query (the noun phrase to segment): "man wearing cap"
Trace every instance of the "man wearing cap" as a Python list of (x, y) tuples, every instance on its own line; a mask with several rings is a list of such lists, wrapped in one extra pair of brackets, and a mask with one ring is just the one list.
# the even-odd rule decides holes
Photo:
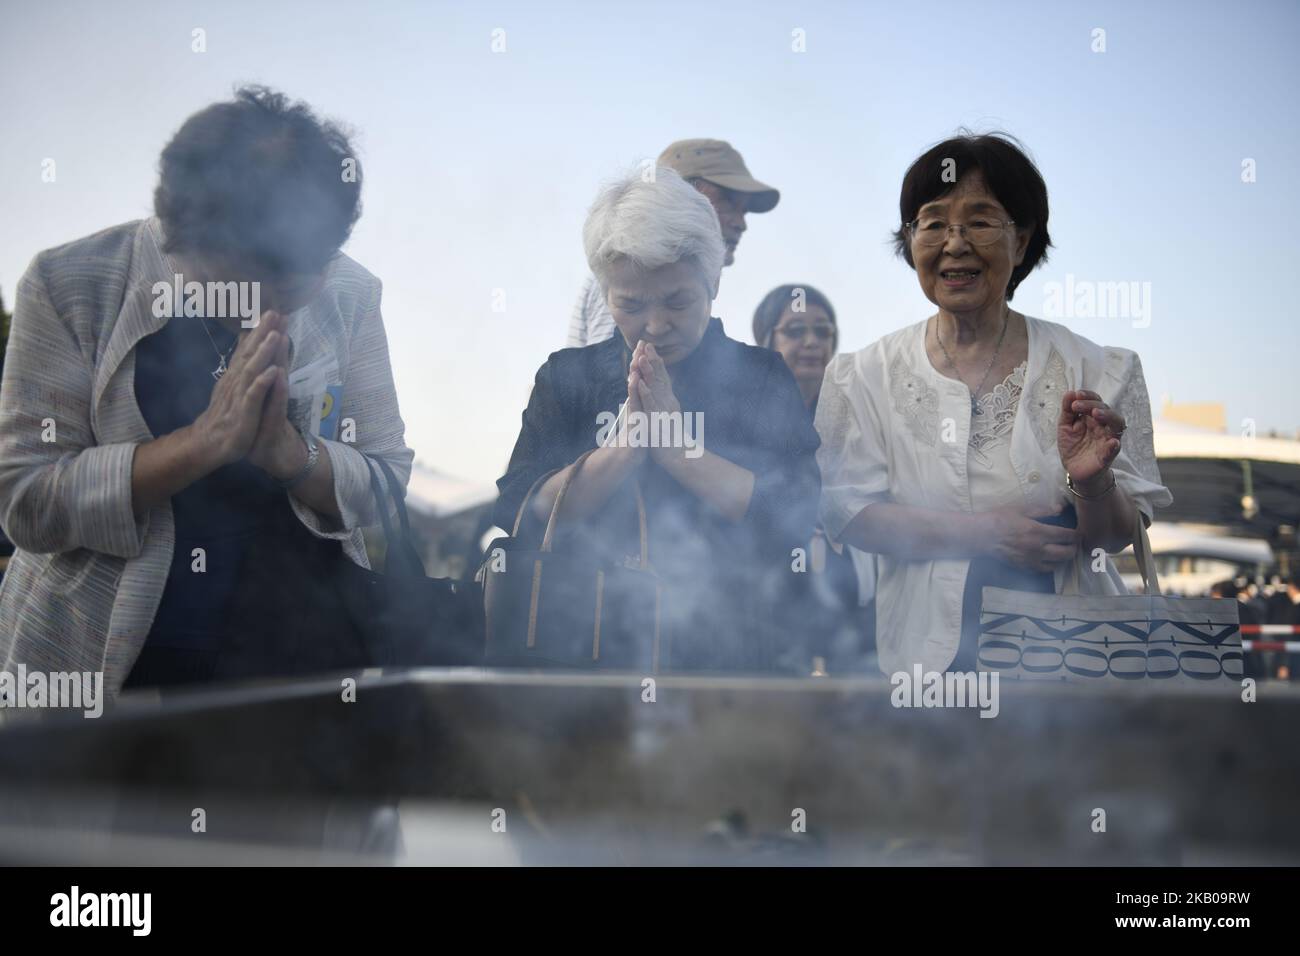
[[(724, 265), (732, 266), (736, 247), (747, 228), (745, 217), (747, 213), (763, 213), (772, 210), (779, 201), (779, 191), (752, 177), (738, 151), (725, 141), (710, 139), (689, 139), (674, 142), (659, 155), (657, 165), (670, 167), (710, 200), (718, 216), (726, 251)], [(582, 347), (604, 341), (614, 335), (616, 327), (599, 283), (593, 275), (585, 283), (571, 319), (567, 346)]]

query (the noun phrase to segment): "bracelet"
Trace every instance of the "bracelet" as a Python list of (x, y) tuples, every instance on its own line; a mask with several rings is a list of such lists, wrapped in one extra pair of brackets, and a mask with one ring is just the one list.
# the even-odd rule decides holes
[(1092, 495), (1087, 495), (1082, 493), (1077, 490), (1069, 473), (1066, 473), (1067, 481), (1067, 489), (1077, 498), (1084, 500), (1096, 500), (1104, 497), (1116, 488), (1116, 479), (1112, 470), (1112, 482), (1105, 490), (1098, 494)]
[(281, 488), (285, 490), (290, 490), (306, 480), (318, 463), (320, 452), (318, 444), (308, 435), (300, 430), (299, 434), (306, 445), (308, 452), (308, 457), (303, 467), (292, 478), (277, 481)]

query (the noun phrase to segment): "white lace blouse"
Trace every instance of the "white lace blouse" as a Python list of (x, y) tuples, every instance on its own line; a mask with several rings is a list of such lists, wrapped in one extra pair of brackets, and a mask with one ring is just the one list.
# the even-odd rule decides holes
[(1023, 389), (1027, 362), (1023, 362), (989, 392), (977, 399), (978, 414), (972, 416), (967, 445), (967, 470), (972, 510), (977, 512), (1021, 505), (1021, 496), (1010, 456), (1010, 440)]
[[(930, 363), (924, 347), (925, 321), (892, 333), (858, 352), (834, 357), (827, 369), (817, 407), (816, 426), (823, 442), (817, 458), (822, 472), (822, 521), (829, 536), (836, 541), (847, 524), (867, 505), (888, 501), (935, 510), (973, 512), (1020, 504), (1026, 514), (1047, 513), (1071, 501), (1056, 445), (1056, 427), (1062, 393), (1073, 388), (1092, 389), (1126, 417), (1127, 428), (1113, 469), (1117, 482), (1149, 520), (1157, 507), (1167, 506), (1173, 498), (1160, 479), (1154, 453), (1149, 399), (1138, 355), (1125, 349), (1102, 347), (1058, 324), (1028, 317), (1028, 360), (981, 402), (991, 418), (973, 423), (968, 386), (940, 374)], [(886, 675), (921, 664), (925, 670), (944, 670), (958, 651), (967, 560), (905, 561), (879, 554), (876, 587), (877, 642), (881, 669)], [(1114, 594), (1126, 590), (1109, 558), (1105, 574), (1081, 574), (1082, 586), (1089, 593)], [(1068, 564), (1055, 573), (1060, 592)]]

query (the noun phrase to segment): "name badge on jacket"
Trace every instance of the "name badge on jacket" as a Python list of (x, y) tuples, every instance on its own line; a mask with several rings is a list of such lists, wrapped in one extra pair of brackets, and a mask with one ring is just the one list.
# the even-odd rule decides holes
[(329, 385), (329, 380), (334, 376), (335, 364), (331, 358), (323, 357), (289, 373), (288, 419), (305, 434), (333, 439), (338, 425), (338, 409), (341, 402), (341, 385)]

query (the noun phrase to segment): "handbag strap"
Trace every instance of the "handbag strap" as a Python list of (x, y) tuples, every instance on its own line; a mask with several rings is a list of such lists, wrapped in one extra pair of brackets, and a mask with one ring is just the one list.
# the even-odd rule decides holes
[(409, 539), (412, 535), (407, 509), (405, 503), (405, 489), (398, 481), (391, 467), (387, 461), (381, 458), (376, 458), (375, 462), (385, 475), (390, 496), (394, 503), (403, 535)]
[[(1134, 505), (1134, 527), (1132, 544), (1135, 558), (1147, 595), (1161, 595), (1162, 593), (1148, 535), (1141, 511)], [(1063, 594), (1070, 595), (1082, 594), (1082, 565), (1091, 559), (1080, 541), (1070, 570), (1063, 584)]]
[(574, 479), (585, 462), (597, 449), (592, 449), (580, 455), (566, 473), (556, 496), (546, 525), (540, 550), (547, 553), (552, 550), (554, 534), (558, 516), (563, 501)]
[(1161, 595), (1162, 593), (1148, 535), (1141, 512), (1135, 506), (1134, 525), (1134, 540), (1133, 544), (1135, 557), (1148, 595)]
[(366, 462), (372, 494), (375, 500), (386, 541), (391, 540), (392, 536), (392, 530), (386, 498), (384, 491), (378, 480), (371, 457), (363, 452), (362, 459)]
[[(404, 572), (410, 576), (426, 577), (424, 564), (415, 545), (404, 500), (405, 493), (390, 465), (383, 459), (363, 454), (370, 477), (371, 488), (378, 508), (387, 546), (385, 561), (385, 573)], [(389, 515), (387, 500), (391, 500), (399, 520), (399, 532), (395, 535)], [(375, 472), (376, 464), (384, 475), (388, 490), (386, 494)]]
[(530, 486), (521, 503), (517, 512), (512, 531), (511, 536), (517, 538), (527, 506), (544, 482), (561, 470), (557, 468), (543, 474)]
[[(579, 456), (570, 468), (563, 481), (554, 501), (547, 523), (540, 549), (543, 552), (551, 552), (553, 545), (553, 540), (559, 512), (563, 501), (574, 479), (587, 459), (599, 449), (592, 449)], [(648, 525), (644, 497), (638, 480), (633, 475), (632, 479), (638, 513), (639, 549), (640, 570), (649, 570), (648, 551)]]

